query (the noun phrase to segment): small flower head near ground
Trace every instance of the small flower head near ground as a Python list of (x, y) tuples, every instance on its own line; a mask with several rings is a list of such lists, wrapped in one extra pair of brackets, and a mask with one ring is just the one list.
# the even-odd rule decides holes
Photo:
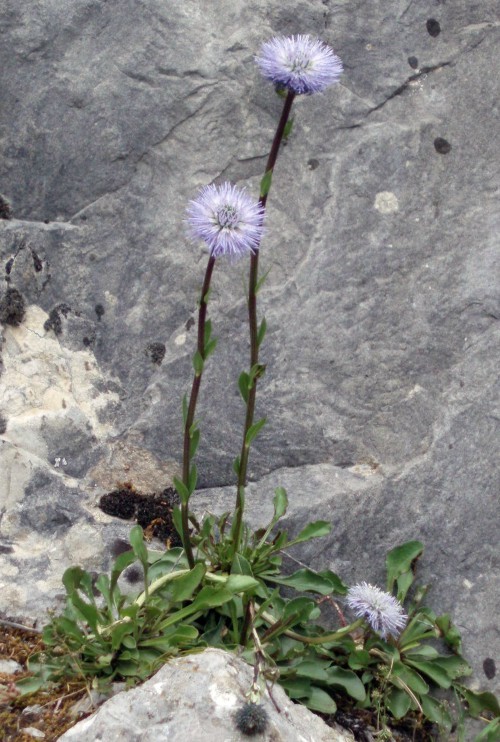
[(274, 37), (262, 45), (260, 53), (255, 59), (264, 77), (277, 85), (288, 89), (297, 94), (310, 94), (321, 92), (330, 85), (338, 82), (343, 69), (342, 63), (339, 57), (335, 55), (332, 49), (320, 40), (306, 35), (299, 35), (288, 37)]
[(261, 205), (250, 198), (244, 190), (226, 182), (220, 185), (209, 185), (202, 188), (196, 199), (190, 201), (187, 210), (188, 215), (187, 220), (190, 236), (196, 240), (200, 239), (207, 244), (213, 257), (224, 255), (232, 257), (239, 257), (247, 253), (256, 251), (259, 247), (263, 232), (263, 221), (264, 211)]
[(235, 721), (238, 731), (247, 736), (254, 736), (265, 732), (268, 724), (268, 715), (264, 707), (255, 703), (250, 702), (239, 708), (235, 715)]
[(396, 598), (375, 586), (363, 582), (347, 590), (347, 604), (353, 610), (357, 617), (366, 619), (373, 630), (380, 634), (385, 639), (389, 635), (397, 637), (406, 624), (407, 617), (401, 604)]

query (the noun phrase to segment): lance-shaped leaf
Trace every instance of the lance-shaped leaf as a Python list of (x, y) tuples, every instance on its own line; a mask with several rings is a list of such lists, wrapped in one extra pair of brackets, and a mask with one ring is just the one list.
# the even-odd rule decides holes
[(269, 192), (271, 186), (273, 173), (272, 170), (268, 170), (265, 174), (261, 180), (260, 189), (260, 196), (263, 197), (267, 196)]
[(309, 524), (300, 532), (298, 536), (288, 543), (287, 546), (294, 545), (300, 543), (305, 542), (314, 538), (322, 537), (329, 534), (331, 530), (331, 523), (326, 521), (316, 521)]
[(262, 418), (257, 422), (250, 426), (246, 434), (245, 439), (245, 446), (249, 446), (258, 434), (266, 422), (266, 418)]

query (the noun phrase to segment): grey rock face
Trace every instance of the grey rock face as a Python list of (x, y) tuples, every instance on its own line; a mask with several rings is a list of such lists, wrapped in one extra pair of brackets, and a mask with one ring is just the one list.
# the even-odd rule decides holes
[[(294, 133), (280, 155), (270, 196), (261, 266), (270, 272), (259, 298), (270, 328), (261, 355), (268, 368), (259, 390), (257, 414), (269, 417), (250, 458), (249, 517), (262, 518), (275, 485), (289, 487), (291, 530), (318, 516), (333, 520), (332, 538), (312, 544), (297, 555), (313, 566), (335, 568), (346, 580), (381, 580), (384, 551), (409, 538), (423, 539), (427, 548), (421, 572), (433, 585), (433, 608), (452, 612), (464, 636), (466, 652), (483, 687), (498, 688), (498, 678), (483, 673), (483, 662), (498, 654), (498, 514), (500, 275), (497, 148), (498, 76), (491, 73), (491, 60), (498, 56), (500, 20), (497, 2), (409, 3), (335, 3), (301, 0), (279, 5), (262, 0), (238, 0), (201, 11), (198, 2), (71, 0), (63, 4), (7, 0), (0, 12), (3, 26), (0, 191), (11, 207), (11, 218), (0, 220), (1, 292), (14, 287), (26, 299), (26, 315), (19, 326), (4, 325), (0, 342), (0, 548), (3, 612), (42, 618), (61, 591), (60, 575), (74, 561), (96, 571), (107, 567), (114, 539), (125, 537), (129, 526), (101, 514), (96, 506), (99, 496), (127, 479), (144, 491), (161, 491), (181, 464), (180, 397), (188, 389), (195, 338), (196, 300), (207, 257), (184, 237), (185, 202), (208, 181), (229, 179), (256, 194), (281, 105), (252, 62), (261, 42), (274, 34), (312, 33), (330, 43), (346, 64), (341, 84), (321, 96), (296, 100)], [(193, 506), (215, 508), (219, 496), (232, 503), (232, 461), (240, 446), (243, 411), (235, 381), (248, 362), (246, 310), (241, 288), (245, 264), (225, 265), (217, 265), (209, 311), (220, 346), (204, 377), (199, 409), (203, 437), (198, 458), (201, 492)]]
[[(78, 723), (59, 738), (63, 742), (74, 740), (81, 742), (117, 742), (162, 741), (188, 739), (194, 742), (205, 742), (209, 740), (227, 740), (233, 742), (248, 739), (235, 728), (234, 714), (246, 701), (246, 695), (252, 683), (253, 670), (240, 659), (221, 650), (209, 649), (201, 653), (171, 660), (149, 680), (137, 688), (119, 693), (104, 704), (94, 715)], [(279, 713), (266, 693), (262, 696), (262, 705), (269, 716), (268, 730), (255, 738), (277, 742), (347, 742), (353, 738), (350, 733), (331, 728), (305, 708), (290, 701), (279, 686), (272, 691)]]

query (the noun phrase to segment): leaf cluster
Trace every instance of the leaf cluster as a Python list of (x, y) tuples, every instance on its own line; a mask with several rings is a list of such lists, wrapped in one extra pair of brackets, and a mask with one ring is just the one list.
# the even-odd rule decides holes
[[(109, 575), (102, 574), (96, 579), (79, 567), (68, 568), (63, 578), (68, 604), (62, 615), (52, 617), (43, 634), (45, 651), (30, 658), (29, 666), (36, 676), (18, 682), (21, 692), (32, 692), (47, 682), (82, 675), (95, 685), (123, 679), (132, 684), (148, 677), (170, 657), (182, 652), (197, 651), (209, 646), (241, 651), (243, 658), (258, 668), (261, 684), (278, 681), (290, 697), (317, 712), (335, 713), (337, 695), (348, 695), (359, 708), (376, 707), (381, 728), (410, 714), (433, 723), (446, 733), (453, 723), (447, 703), (434, 696), (437, 689), (453, 689), (474, 717), (489, 713), (498, 717), (498, 703), (492, 694), (474, 692), (459, 682), (471, 671), (460, 653), (460, 636), (447, 615), (437, 616), (422, 604), (427, 588), (415, 588), (408, 606), (409, 622), (397, 640), (385, 641), (365, 624), (346, 626), (341, 611), (334, 631), (323, 626), (320, 607), (326, 601), (333, 603), (347, 593), (347, 587), (333, 571), (302, 568), (287, 576), (282, 569), (283, 549), (329, 533), (329, 524), (322, 520), (308, 525), (294, 539), (276, 527), (288, 508), (285, 489), (277, 488), (274, 498), (274, 516), (266, 527), (253, 532), (245, 526), (239, 551), (232, 557), (229, 515), (207, 517), (195, 530), (193, 541), (198, 559), (191, 570), (181, 547), (163, 551), (147, 549), (140, 526), (133, 526), (130, 535), (130, 550), (118, 556)], [(400, 601), (406, 601), (414, 580), (414, 566), (424, 547), (418, 542), (410, 542), (392, 550), (387, 557), (387, 588), (395, 590)], [(133, 597), (121, 590), (122, 573), (134, 565), (143, 571), (143, 590)], [(492, 720), (477, 740), (494, 740), (499, 718)]]

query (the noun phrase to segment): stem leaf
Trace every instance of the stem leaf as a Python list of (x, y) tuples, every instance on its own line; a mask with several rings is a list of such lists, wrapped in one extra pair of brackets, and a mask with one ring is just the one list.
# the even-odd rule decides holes
[(294, 117), (291, 117), (287, 122), (285, 125), (283, 133), (283, 139), (286, 140), (290, 135), (293, 128), (294, 121)]
[(266, 422), (266, 418), (262, 418), (257, 422), (250, 426), (246, 433), (245, 440), (245, 445), (250, 447), (250, 445)]
[(275, 488), (275, 495), (273, 499), (274, 510), (274, 514), (273, 521), (276, 522), (285, 515), (287, 509), (288, 503), (288, 499), (286, 490), (282, 487)]
[(199, 444), (200, 436), (200, 429), (195, 429), (190, 436), (190, 440), (189, 451), (190, 458), (193, 458), (197, 450)]
[(188, 484), (189, 493), (192, 494), (196, 488), (197, 480), (197, 469), (196, 464), (192, 464), (190, 468), (189, 475), (189, 486)]
[(204, 361), (202, 356), (198, 349), (194, 354), (193, 359), (193, 366), (196, 376), (200, 376), (203, 370)]
[(174, 476), (173, 481), (174, 486), (180, 498), (182, 504), (186, 505), (189, 501), (190, 493), (188, 488), (179, 478)]
[(239, 377), (238, 381), (238, 385), (240, 393), (245, 403), (249, 402), (248, 401), (248, 397), (250, 378), (248, 373), (242, 372)]
[(259, 327), (257, 335), (257, 342), (258, 346), (260, 346), (265, 336), (267, 328), (267, 324), (265, 318), (263, 318)]
[(260, 188), (260, 197), (262, 198), (268, 195), (271, 185), (273, 172), (272, 169), (266, 172), (261, 181)]
[(239, 476), (240, 470), (240, 457), (238, 456), (234, 459), (233, 464), (233, 471), (235, 472), (236, 476)]
[(287, 546), (293, 545), (307, 541), (316, 538), (324, 536), (329, 534), (331, 530), (331, 526), (330, 522), (324, 521), (316, 521), (309, 524), (300, 532), (298, 536), (288, 543)]

